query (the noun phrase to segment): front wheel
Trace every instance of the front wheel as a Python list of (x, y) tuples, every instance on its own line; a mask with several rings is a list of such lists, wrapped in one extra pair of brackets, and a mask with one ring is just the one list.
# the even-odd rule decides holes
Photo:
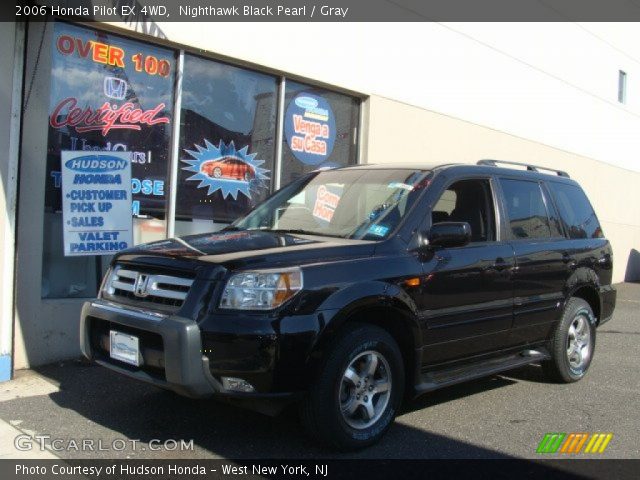
[(561, 320), (557, 326), (549, 345), (549, 349), (552, 355), (551, 359), (542, 363), (545, 373), (551, 380), (562, 383), (568, 383), (575, 382), (584, 377), (591, 363), (594, 354), (596, 333), (595, 320), (591, 307), (584, 299), (572, 297), (567, 303)]
[(363, 324), (356, 324), (346, 327), (325, 354), (318, 376), (310, 389), (308, 396), (301, 405), (301, 417), (309, 433), (325, 444), (341, 450), (351, 450), (365, 447), (377, 442), (391, 425), (401, 401), (404, 389), (404, 372), (402, 356), (395, 340), (384, 330), (375, 326)]

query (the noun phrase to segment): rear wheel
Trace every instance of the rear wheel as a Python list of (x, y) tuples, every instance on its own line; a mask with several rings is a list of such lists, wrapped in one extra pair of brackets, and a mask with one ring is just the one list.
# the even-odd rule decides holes
[(351, 450), (365, 447), (377, 442), (391, 425), (401, 401), (404, 388), (404, 372), (402, 358), (398, 345), (388, 333), (379, 327), (363, 324), (353, 324), (344, 329), (337, 340), (327, 350), (317, 378), (310, 389), (308, 396), (301, 405), (301, 416), (304, 424), (310, 434), (325, 444), (343, 450)]
[(591, 363), (594, 354), (596, 333), (594, 316), (591, 308), (587, 302), (580, 298), (571, 298), (567, 303), (563, 316), (556, 329), (550, 342), (549, 349), (553, 358), (542, 363), (546, 375), (552, 380), (563, 383), (570, 383), (580, 380), (586, 373)]
[(213, 176), (216, 178), (220, 178), (222, 175), (222, 169), (219, 167), (215, 167), (213, 170)]

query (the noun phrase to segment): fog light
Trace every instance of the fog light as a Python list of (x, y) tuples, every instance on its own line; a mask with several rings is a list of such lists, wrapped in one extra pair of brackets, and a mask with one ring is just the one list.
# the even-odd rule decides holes
[(233, 377), (222, 377), (223, 389), (231, 391), (235, 391), (249, 393), (255, 390), (254, 386), (248, 382), (242, 379)]

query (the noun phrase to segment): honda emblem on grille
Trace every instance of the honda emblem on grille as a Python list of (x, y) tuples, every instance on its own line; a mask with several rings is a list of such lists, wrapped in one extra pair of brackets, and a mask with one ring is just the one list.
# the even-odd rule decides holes
[(126, 81), (122, 79), (115, 77), (105, 77), (103, 84), (103, 91), (106, 96), (113, 99), (119, 100), (123, 100), (125, 97), (128, 89), (128, 85)]
[(145, 297), (149, 295), (147, 289), (149, 278), (147, 274), (138, 273), (135, 281), (134, 288), (134, 295), (138, 297)]

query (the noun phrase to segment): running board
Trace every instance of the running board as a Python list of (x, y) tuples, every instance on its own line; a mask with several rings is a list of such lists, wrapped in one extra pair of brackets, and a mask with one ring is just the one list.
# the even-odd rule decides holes
[(417, 395), (455, 384), (492, 375), (549, 359), (551, 355), (544, 349), (537, 350), (527, 350), (514, 354), (489, 359), (476, 363), (430, 371), (422, 373), (419, 384), (415, 387)]

